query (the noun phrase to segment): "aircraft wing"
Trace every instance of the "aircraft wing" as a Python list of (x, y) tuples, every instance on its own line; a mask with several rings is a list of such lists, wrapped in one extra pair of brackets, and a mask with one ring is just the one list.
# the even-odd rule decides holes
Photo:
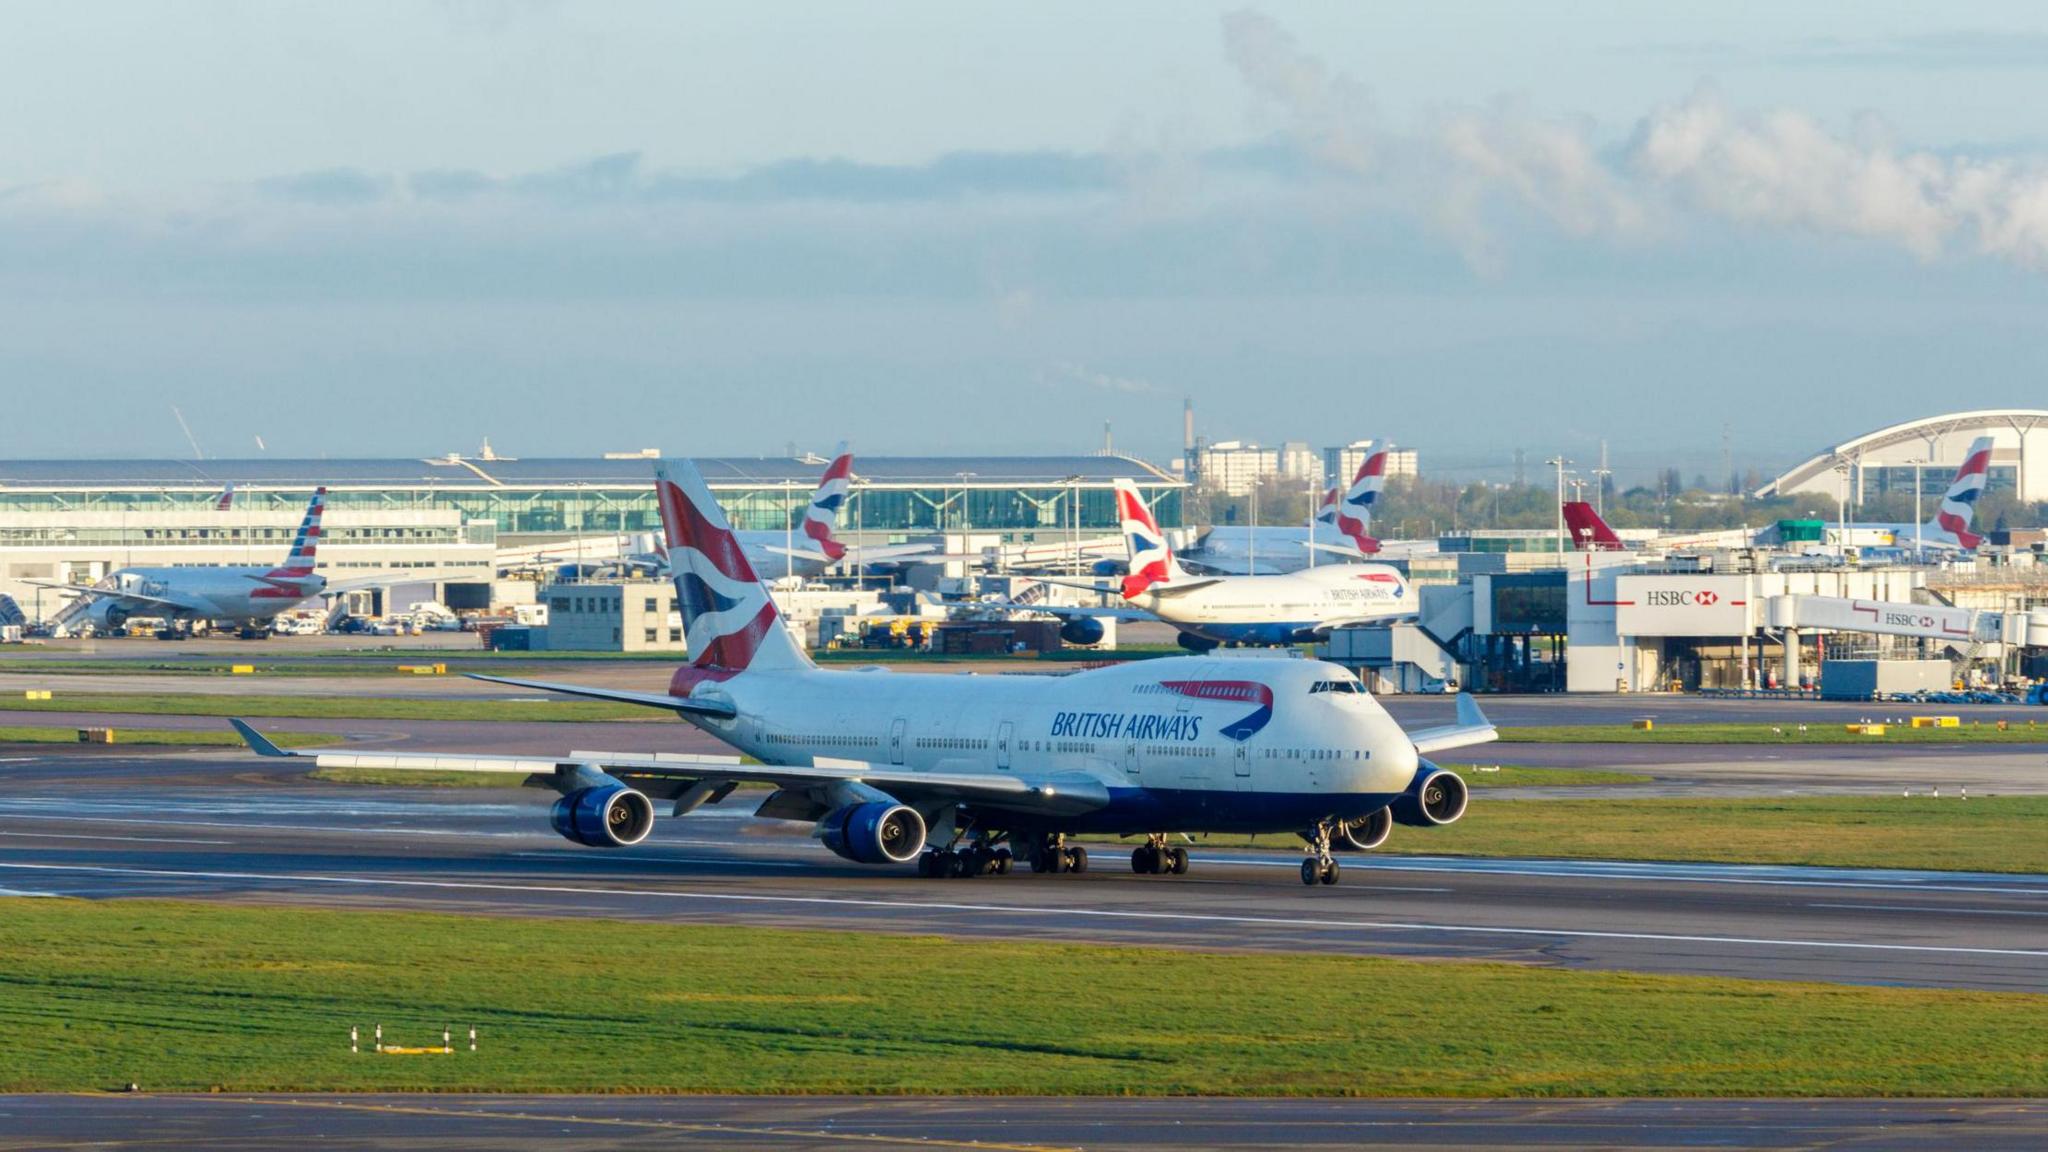
[(996, 611), (1008, 613), (1037, 613), (1064, 619), (1084, 617), (1155, 621), (1160, 618), (1154, 613), (1133, 607), (1101, 606), (1085, 607), (1036, 603), (1018, 604), (999, 602), (961, 602), (958, 606), (984, 611)]
[(583, 770), (597, 770), (653, 796), (685, 801), (713, 790), (696, 786), (762, 783), (795, 790), (835, 784), (864, 784), (906, 803), (965, 802), (1010, 810), (1047, 814), (1072, 814), (1104, 806), (1110, 797), (1101, 782), (1079, 772), (1039, 778), (995, 774), (929, 772), (862, 761), (817, 757), (808, 765), (769, 765), (745, 762), (738, 757), (655, 753), (619, 753), (578, 751), (552, 758), (422, 753), (362, 753), (280, 748), (243, 720), (231, 719), (231, 725), (258, 756), (310, 758), (321, 768), (369, 768), (400, 771), (526, 773), (530, 783), (547, 784)]
[(731, 705), (716, 701), (698, 700), (661, 693), (652, 693), (602, 688), (591, 686), (510, 678), (470, 673), (467, 678), (488, 682), (555, 693), (663, 709), (682, 714), (727, 718), (737, 714)]
[(120, 588), (101, 588), (25, 579), (24, 583), (85, 596), (101, 597), (159, 605), (186, 611), (194, 610), (193, 605), (181, 600), (144, 594)]
[(1456, 698), (1457, 724), (1420, 729), (1409, 734), (1418, 753), (1426, 754), (1493, 741), (1498, 738), (1497, 730), (1485, 717), (1471, 696), (1466, 693), (1459, 693)]
[(464, 572), (438, 572), (428, 578), (417, 572), (393, 572), (328, 582), (319, 589), (317, 595), (329, 595), (409, 584), (426, 583), (451, 580), (490, 579), (489, 570), (480, 568)]

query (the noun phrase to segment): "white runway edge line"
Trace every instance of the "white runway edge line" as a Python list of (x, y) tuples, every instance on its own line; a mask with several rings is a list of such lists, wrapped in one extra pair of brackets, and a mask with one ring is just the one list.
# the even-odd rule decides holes
[(575, 886), (415, 880), (311, 874), (272, 874), (252, 872), (123, 868), (103, 866), (0, 862), (0, 869), (180, 879), (203, 879), (464, 891), (492, 891), (581, 896), (613, 896), (691, 901), (988, 913), (1036, 917), (1065, 917), (1143, 921), (1242, 924), (1258, 926), (1417, 932), (1730, 945), (1931, 954), (2048, 958), (2048, 950), (2008, 949), (1677, 934), (1443, 924), (1096, 909), (1051, 908), (967, 903), (898, 901), (842, 897), (809, 897)]

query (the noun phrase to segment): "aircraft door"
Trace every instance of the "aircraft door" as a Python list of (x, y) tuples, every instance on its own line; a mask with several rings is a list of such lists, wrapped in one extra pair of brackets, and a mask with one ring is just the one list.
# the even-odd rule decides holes
[(890, 763), (898, 766), (905, 764), (904, 749), (904, 741), (907, 724), (906, 719), (898, 717), (893, 720), (890, 731), (889, 742)]
[(996, 767), (1001, 770), (1011, 769), (1011, 746), (1014, 729), (1013, 722), (1004, 721), (998, 726), (996, 741)]
[(1127, 775), (1135, 780), (1140, 776), (1141, 768), (1139, 745), (1135, 742), (1129, 742), (1126, 747), (1124, 764)]
[(1249, 788), (1249, 780), (1251, 773), (1250, 760), (1247, 747), (1240, 743), (1234, 746), (1233, 753), (1233, 768), (1239, 791)]

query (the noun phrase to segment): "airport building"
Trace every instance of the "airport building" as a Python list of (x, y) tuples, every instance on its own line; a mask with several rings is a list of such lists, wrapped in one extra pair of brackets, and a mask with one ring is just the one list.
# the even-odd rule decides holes
[(1974, 438), (1988, 434), (1994, 441), (1989, 479), (1991, 491), (2017, 492), (2024, 501), (2048, 503), (2048, 410), (1994, 409), (1940, 415), (1894, 424), (1827, 447), (1764, 484), (1755, 494), (1759, 498), (1806, 493), (1844, 500), (1851, 514), (1869, 499), (1893, 493), (1913, 493), (1916, 480), (1923, 495), (1939, 498)]
[[(648, 453), (593, 459), (509, 459), (488, 454), (411, 460), (335, 459), (0, 461), (0, 593), (12, 594), (36, 620), (56, 610), (53, 600), (26, 581), (88, 583), (125, 566), (261, 563), (282, 557), (313, 488), (329, 488), (322, 569), (340, 577), (399, 570), (420, 573), (420, 587), (386, 600), (438, 599), (458, 609), (487, 607), (492, 565), (507, 555), (564, 543), (560, 558), (573, 559), (575, 541), (659, 531)], [(1181, 525), (1184, 482), (1134, 457), (1089, 455), (1037, 457), (858, 457), (841, 535), (866, 544), (968, 536), (1018, 543), (1116, 532), (1114, 481), (1134, 479), (1165, 527)], [(810, 457), (698, 460), (737, 528), (788, 529), (802, 516), (828, 460)], [(217, 500), (226, 484), (235, 486), (232, 505), (221, 511)]]

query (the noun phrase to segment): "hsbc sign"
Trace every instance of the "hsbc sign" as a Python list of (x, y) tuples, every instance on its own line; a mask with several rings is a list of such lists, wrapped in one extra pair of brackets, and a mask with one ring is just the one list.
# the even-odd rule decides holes
[(1620, 634), (1635, 636), (1732, 636), (1752, 630), (1758, 618), (1752, 608), (1753, 598), (1747, 576), (1681, 575), (1624, 575), (1617, 579), (1616, 629)]
[(1654, 607), (1711, 607), (1720, 602), (1720, 594), (1711, 589), (1705, 589), (1697, 591), (1655, 589), (1646, 593), (1645, 604)]

